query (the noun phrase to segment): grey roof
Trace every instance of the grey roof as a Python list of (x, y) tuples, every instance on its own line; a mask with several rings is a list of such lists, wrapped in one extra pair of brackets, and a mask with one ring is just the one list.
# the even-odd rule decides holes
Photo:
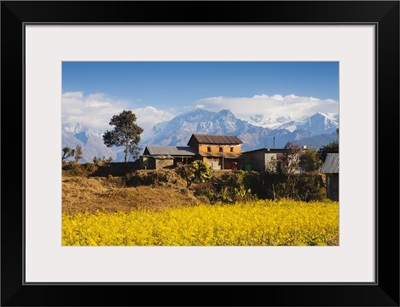
[(236, 145), (244, 143), (236, 136), (221, 135), (207, 134), (193, 134), (190, 139), (188, 143), (189, 145), (191, 142), (192, 138), (195, 138), (199, 144), (212, 144), (231, 145)]
[(321, 173), (339, 173), (339, 153), (328, 153), (326, 157), (325, 161), (321, 168)]
[(144, 155), (161, 156), (193, 156), (197, 153), (195, 149), (190, 147), (172, 146), (146, 146), (145, 150), (144, 151)]

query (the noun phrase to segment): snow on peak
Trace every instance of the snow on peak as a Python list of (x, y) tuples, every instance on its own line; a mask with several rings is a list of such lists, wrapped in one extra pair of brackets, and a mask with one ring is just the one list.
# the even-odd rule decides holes
[(63, 132), (74, 134), (89, 134), (100, 137), (104, 134), (105, 131), (103, 130), (95, 129), (84, 126), (83, 126), (79, 123), (66, 123), (68, 124), (64, 124), (62, 127)]

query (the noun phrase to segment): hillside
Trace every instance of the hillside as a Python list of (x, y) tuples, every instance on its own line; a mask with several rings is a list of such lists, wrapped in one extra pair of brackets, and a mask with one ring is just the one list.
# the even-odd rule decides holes
[(228, 170), (212, 171), (206, 182), (194, 181), (189, 184), (184, 175), (180, 170), (134, 170), (134, 164), (114, 163), (102, 165), (70, 163), (63, 166), (62, 181), (62, 209), (64, 213), (85, 212), (93, 213), (99, 211), (115, 212), (119, 211), (128, 212), (135, 209), (157, 210), (170, 207), (193, 206), (201, 203), (206, 204), (246, 202), (258, 199), (272, 199), (291, 198), (304, 201), (323, 200), (326, 196), (324, 175), (316, 173), (304, 173), (296, 175), (293, 188), (287, 189), (288, 180), (287, 176), (257, 172), (232, 171)]
[(86, 212), (93, 213), (97, 211), (114, 212), (120, 212), (118, 211), (128, 212), (134, 209), (156, 210), (169, 207), (191, 206), (198, 203), (197, 199), (192, 196), (185, 188), (178, 184), (155, 188), (151, 186), (127, 187), (122, 182), (121, 178), (89, 177), (90, 178), (76, 176), (72, 177), (63, 176), (62, 183), (62, 211), (69, 214), (79, 212)]

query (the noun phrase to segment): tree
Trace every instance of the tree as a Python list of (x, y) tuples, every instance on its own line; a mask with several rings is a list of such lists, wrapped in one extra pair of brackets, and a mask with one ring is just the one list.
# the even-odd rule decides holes
[[(280, 186), (282, 190), (286, 195), (287, 198), (292, 198), (295, 194), (296, 177), (295, 175), (299, 169), (299, 162), (302, 149), (301, 146), (290, 142), (288, 142), (285, 147), (284, 153), (277, 157), (277, 159), (272, 162), (272, 169), (268, 170), (269, 176), (277, 177)], [(275, 200), (275, 185), (273, 182), (272, 188)]]
[(339, 151), (339, 140), (338, 142), (339, 136), (339, 128), (337, 128), (336, 131), (337, 137), (338, 139), (328, 144), (321, 147), (320, 148), (318, 151), (318, 156), (322, 163), (326, 160), (327, 153), (338, 153)]
[(137, 158), (139, 154), (141, 149), (137, 146), (140, 141), (140, 135), (144, 130), (136, 124), (136, 115), (132, 111), (128, 111), (124, 110), (118, 115), (114, 115), (111, 119), (109, 123), (110, 125), (115, 126), (113, 131), (106, 131), (102, 138), (104, 142), (107, 147), (116, 146), (123, 146), (125, 147), (124, 151), (125, 155), (124, 160), (126, 162), (129, 160), (128, 155), (129, 153), (133, 159)]
[(71, 157), (75, 155), (75, 150), (70, 148), (71, 147), (65, 146), (67, 147), (64, 147), (62, 151), (63, 151), (62, 160), (63, 161), (70, 157)]
[(339, 151), (339, 143), (336, 141), (335, 141), (321, 147), (318, 151), (318, 156), (321, 161), (324, 162), (328, 153), (338, 153)]
[(318, 156), (317, 150), (315, 149), (306, 149), (300, 156), (299, 165), (304, 171), (308, 172), (312, 172), (318, 170), (322, 163)]
[(298, 171), (299, 167), (299, 159), (301, 151), (301, 146), (290, 142), (288, 142), (285, 146), (285, 151), (284, 152), (279, 159), (276, 160), (276, 172), (280, 173), (281, 174), (289, 176), (294, 174)]
[(110, 156), (107, 160), (104, 155), (103, 158), (99, 158), (95, 156), (93, 159), (93, 163), (96, 164), (111, 163), (111, 161), (114, 159)]
[(83, 155), (82, 146), (78, 144), (77, 146), (76, 144), (76, 147), (74, 151), (74, 154), (75, 162), (79, 162), (79, 160), (83, 158)]
[(185, 178), (187, 183), (187, 187), (191, 187), (189, 186), (194, 182), (205, 182), (210, 180), (211, 178), (212, 173), (211, 169), (208, 164), (202, 161), (198, 160), (195, 161), (194, 161), (189, 165), (181, 166), (178, 170), (181, 175)]

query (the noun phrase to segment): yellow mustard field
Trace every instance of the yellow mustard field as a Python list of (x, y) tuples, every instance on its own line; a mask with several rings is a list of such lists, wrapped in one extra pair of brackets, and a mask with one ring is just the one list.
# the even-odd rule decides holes
[(88, 213), (62, 214), (62, 245), (67, 246), (283, 246), (338, 245), (339, 239), (339, 204), (335, 202), (311, 202), (281, 201), (277, 202), (264, 200), (250, 203), (243, 203), (219, 205), (201, 205), (189, 207), (169, 208), (159, 211), (134, 210), (130, 212), (104, 213), (105, 212)]

